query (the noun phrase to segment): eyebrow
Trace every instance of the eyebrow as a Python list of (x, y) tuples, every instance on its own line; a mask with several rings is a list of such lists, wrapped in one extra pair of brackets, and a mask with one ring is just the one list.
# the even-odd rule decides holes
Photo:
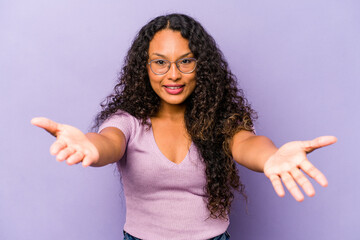
[[(156, 55), (163, 58), (168, 58), (164, 55), (159, 53), (153, 53), (150, 55)], [(186, 57), (187, 55), (191, 54), (191, 52), (187, 52), (189, 53), (184, 54), (179, 57), (179, 59), (182, 58)]]

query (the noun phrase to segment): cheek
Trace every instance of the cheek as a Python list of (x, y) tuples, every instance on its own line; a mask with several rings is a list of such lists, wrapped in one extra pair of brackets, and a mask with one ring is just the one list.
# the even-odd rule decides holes
[(161, 78), (154, 76), (156, 77), (152, 76), (149, 75), (149, 80), (151, 84), (151, 85), (156, 86), (154, 85), (159, 85), (161, 82)]
[(148, 77), (150, 81), (151, 82), (152, 82), (153, 76), (153, 74), (150, 69), (148, 65), (147, 68)]
[(156, 75), (152, 73), (152, 72), (149, 67), (147, 67), (148, 77), (151, 84), (152, 86), (155, 81), (156, 83)]
[(149, 74), (149, 79), (151, 87), (154, 91), (158, 94), (161, 88), (161, 79), (157, 77), (157, 75), (154, 76), (154, 74)]
[(190, 83), (192, 90), (193, 91), (196, 87), (197, 83), (195, 74), (194, 77), (190, 80), (189, 84)]

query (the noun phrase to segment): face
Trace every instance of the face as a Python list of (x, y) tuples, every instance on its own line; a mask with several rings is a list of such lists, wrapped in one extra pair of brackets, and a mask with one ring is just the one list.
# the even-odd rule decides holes
[[(168, 72), (162, 75), (157, 75), (150, 70), (150, 66), (148, 63), (147, 67), (150, 83), (153, 89), (160, 98), (162, 104), (176, 105), (183, 104), (184, 102), (194, 90), (196, 85), (196, 75), (195, 71), (187, 74), (180, 72), (175, 63), (172, 63)], [(149, 61), (163, 59), (173, 62), (185, 58), (193, 58), (194, 56), (188, 47), (189, 41), (182, 37), (180, 32), (166, 29), (156, 33), (150, 43), (149, 48)]]

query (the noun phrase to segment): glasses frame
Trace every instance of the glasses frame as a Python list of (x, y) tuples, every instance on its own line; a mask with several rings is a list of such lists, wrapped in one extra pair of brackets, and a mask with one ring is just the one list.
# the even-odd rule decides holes
[[(152, 72), (156, 75), (163, 75), (167, 73), (170, 70), (172, 63), (175, 63), (176, 66), (179, 71), (185, 74), (189, 74), (194, 72), (197, 66), (197, 59), (195, 58), (182, 58), (176, 61), (171, 61), (164, 59), (157, 59), (151, 60), (148, 64)], [(160, 74), (155, 72), (151, 67), (151, 63), (155, 61), (158, 61), (161, 60), (169, 63), (169, 66), (166, 72)], [(195, 61), (195, 65), (193, 70), (189, 72), (185, 72), (181, 71), (179, 65), (178, 65), (180, 61), (181, 61), (185, 59), (191, 59)]]

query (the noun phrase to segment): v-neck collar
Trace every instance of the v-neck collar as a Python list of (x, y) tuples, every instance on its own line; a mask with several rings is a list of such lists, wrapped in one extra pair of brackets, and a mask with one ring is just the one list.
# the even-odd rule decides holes
[(185, 157), (180, 163), (176, 163), (168, 159), (161, 151), (156, 142), (155, 138), (151, 121), (150, 117), (148, 120), (151, 126), (149, 130), (150, 134), (151, 141), (156, 152), (158, 156), (162, 159), (167, 162), (168, 165), (173, 166), (180, 166), (184, 165), (189, 157), (191, 149), (192, 149), (193, 144), (192, 140), (189, 149)]

